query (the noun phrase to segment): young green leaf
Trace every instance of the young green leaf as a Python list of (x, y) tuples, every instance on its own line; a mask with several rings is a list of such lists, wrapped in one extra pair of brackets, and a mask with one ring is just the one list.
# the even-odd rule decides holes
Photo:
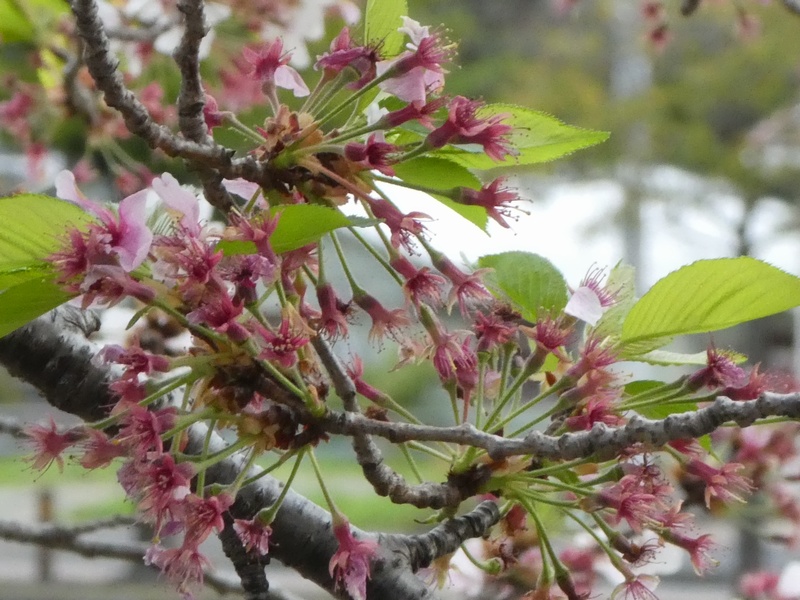
[(534, 322), (541, 311), (556, 313), (563, 309), (567, 301), (567, 287), (563, 275), (546, 259), (536, 254), (519, 251), (512, 251), (499, 254), (483, 256), (478, 261), (479, 267), (493, 269), (486, 279), (489, 288), (495, 296), (510, 301), (515, 308), (520, 311), (523, 317)]
[[(395, 172), (398, 177), (413, 187), (423, 188), (427, 190), (440, 190), (444, 193), (449, 193), (455, 188), (462, 187), (481, 189), (481, 181), (465, 167), (449, 160), (433, 157), (422, 157), (394, 166)], [(485, 232), (489, 217), (483, 207), (463, 205), (456, 202), (444, 195), (428, 192), (437, 200)]]
[(781, 312), (800, 305), (800, 279), (766, 263), (750, 257), (739, 257), (698, 261), (669, 274), (654, 285), (631, 309), (623, 325), (621, 342), (627, 344), (682, 334), (710, 332)]
[(510, 166), (535, 164), (550, 161), (605, 141), (609, 134), (605, 132), (588, 130), (568, 125), (549, 115), (529, 109), (509, 104), (489, 104), (479, 111), (479, 117), (486, 117), (501, 114), (509, 115), (504, 122), (514, 127), (509, 137), (512, 147), (519, 151), (519, 155), (498, 163), (484, 153), (480, 145), (470, 149), (446, 146), (437, 152), (438, 156), (452, 160), (469, 168), (482, 170)]
[(39, 278), (25, 281), (13, 287), (0, 291), (0, 338), (69, 300), (74, 296), (63, 291), (49, 278)]
[(364, 26), (365, 32), (364, 39), (366, 44), (373, 43), (380, 44), (383, 57), (390, 58), (399, 54), (404, 44), (404, 34), (397, 31), (402, 25), (401, 17), (409, 14), (406, 0), (368, 0), (365, 12)]
[(34, 194), (21, 194), (15, 196), (0, 198), (0, 222), (3, 226), (0, 230), (0, 269), (15, 269), (40, 263), (59, 248), (69, 227), (79, 227), (91, 221), (91, 216), (77, 206), (65, 201), (47, 196)]
[[(708, 356), (706, 351), (695, 353), (684, 353), (660, 350), (655, 350), (650, 352), (633, 357), (624, 356), (623, 358), (630, 358), (637, 361), (660, 366), (683, 365), (706, 365), (708, 362)], [(746, 356), (738, 353), (726, 351), (725, 356), (736, 363), (741, 363), (747, 360)]]

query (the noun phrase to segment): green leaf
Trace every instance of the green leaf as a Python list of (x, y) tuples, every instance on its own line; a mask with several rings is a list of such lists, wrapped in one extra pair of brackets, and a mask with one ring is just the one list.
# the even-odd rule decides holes
[(0, 34), (4, 43), (21, 42), (33, 41), (35, 31), (34, 26), (25, 14), (13, 0), (0, 0)]
[[(326, 233), (344, 227), (367, 227), (380, 223), (380, 220), (357, 216), (349, 217), (337, 210), (319, 205), (301, 204), (303, 205), (287, 205), (275, 207), (270, 211), (273, 216), (279, 214), (278, 224), (270, 239), (273, 250), (279, 255), (317, 241)], [(258, 250), (253, 241), (235, 240), (224, 240), (217, 243), (216, 249), (222, 251), (225, 256), (256, 254)]]
[(512, 126), (513, 130), (509, 137), (511, 144), (520, 154), (515, 157), (510, 157), (501, 163), (496, 162), (484, 153), (482, 147), (458, 148), (447, 146), (438, 151), (436, 155), (455, 161), (469, 168), (480, 169), (536, 164), (553, 160), (605, 141), (609, 134), (605, 132), (588, 130), (568, 125), (549, 115), (529, 109), (509, 104), (491, 104), (482, 108), (478, 113), (481, 118), (501, 114), (509, 115), (503, 122)]
[(0, 291), (0, 338), (69, 300), (75, 296), (62, 290), (48, 277), (43, 278), (31, 279), (13, 287)]
[(364, 38), (366, 43), (379, 43), (382, 55), (386, 58), (390, 58), (400, 53), (404, 45), (404, 34), (397, 31), (402, 25), (401, 17), (409, 14), (406, 0), (368, 0), (365, 12), (364, 28), (365, 32)]
[[(397, 177), (411, 185), (424, 188), (440, 190), (445, 193), (450, 193), (453, 188), (464, 187), (475, 189), (481, 189), (481, 181), (465, 167), (449, 160), (433, 157), (423, 157), (395, 165), (394, 169)], [(462, 205), (441, 194), (431, 193), (431, 196), (485, 232), (489, 217), (483, 207)]]
[(673, 403), (655, 404), (634, 409), (640, 414), (648, 419), (659, 420), (663, 419), (670, 415), (698, 410), (697, 402), (681, 402), (677, 403)]
[(68, 11), (68, 4), (60, 0), (0, 0), (0, 35), (4, 43), (21, 42), (32, 42), (37, 36), (37, 30), (42, 33), (49, 28), (58, 17)]
[(258, 251), (256, 244), (252, 241), (238, 240), (223, 240), (216, 243), (215, 250), (223, 251), (222, 252), (224, 256), (247, 255), (256, 254)]
[(664, 382), (656, 380), (637, 380), (624, 385), (624, 391), (627, 396), (634, 396), (655, 389), (664, 385)]
[(493, 273), (487, 274), (486, 281), (489, 288), (499, 298), (510, 301), (528, 321), (535, 321), (541, 311), (555, 314), (563, 309), (567, 301), (567, 287), (563, 275), (546, 259), (536, 254), (519, 251), (513, 251), (499, 254), (483, 256), (478, 261), (479, 267), (493, 269)]
[[(633, 357), (626, 356), (623, 358), (629, 358), (634, 359), (639, 362), (662, 366), (679, 365), (706, 365), (708, 361), (708, 357), (706, 351), (695, 353), (683, 353), (659, 350), (655, 350), (644, 354)], [(738, 353), (726, 351), (725, 356), (736, 363), (743, 363), (748, 359), (745, 355)]]
[(59, 248), (69, 227), (80, 227), (91, 221), (92, 217), (77, 206), (65, 201), (47, 196), (32, 194), (21, 194), (15, 196), (0, 198), (0, 222), (3, 226), (0, 230), (0, 269), (15, 268), (39, 263)]
[(710, 332), (781, 312), (800, 305), (800, 279), (764, 262), (748, 257), (739, 257), (698, 261), (669, 274), (654, 285), (632, 308), (624, 322), (621, 341), (625, 344), (661, 338), (674, 335)]
[(270, 239), (271, 246), (276, 253), (280, 254), (294, 250), (317, 241), (325, 234), (336, 229), (349, 226), (353, 224), (350, 219), (338, 210), (318, 205), (299, 204), (275, 207), (270, 211), (273, 215), (280, 214), (278, 224)]
[(611, 271), (604, 287), (613, 293), (616, 301), (603, 315), (594, 328), (594, 332), (597, 337), (602, 338), (610, 336), (617, 337), (621, 334), (623, 323), (629, 311), (635, 303), (635, 268), (629, 265), (618, 263)]

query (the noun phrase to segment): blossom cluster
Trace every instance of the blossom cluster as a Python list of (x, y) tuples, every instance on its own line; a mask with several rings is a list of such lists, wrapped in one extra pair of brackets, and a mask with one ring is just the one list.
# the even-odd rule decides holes
[[(209, 566), (199, 544), (225, 526), (223, 518), (253, 474), (246, 468), (230, 485), (204, 485), (208, 467), (236, 453), (249, 468), (258, 460), (277, 465), (296, 456), (297, 463), (328, 439), (324, 418), (333, 412), (337, 378), (347, 377), (373, 420), (417, 424), (417, 418), (364, 376), (362, 361), (347, 345), (359, 317), (370, 320), (369, 338), (376, 347), (397, 346), (401, 357), (398, 367), (424, 363), (441, 383), (440, 401), (451, 405), (455, 425), (468, 424), (484, 432), (515, 437), (544, 425), (552, 435), (621, 425), (659, 404), (709, 401), (720, 394), (736, 399), (756, 398), (769, 384), (755, 369), (749, 375), (725, 352), (709, 348), (706, 367), (675, 382), (631, 390), (617, 366), (624, 358), (613, 320), (633, 292), (628, 284), (593, 268), (561, 308), (524, 316), (509, 298), (489, 290), (490, 269), (464, 269), (433, 247), (424, 212), (403, 213), (380, 186), (418, 158), (469, 149), (498, 163), (518, 156), (511, 116), (471, 99), (444, 94), (444, 82), (456, 49), (443, 33), (405, 17), (399, 29), (408, 42), (398, 54), (384, 56), (379, 41), (355, 39), (345, 27), (315, 63), (317, 83), (311, 87), (293, 65), (282, 38), (243, 48), (238, 76), (271, 112), (257, 128), (244, 123), (219, 99), (207, 95), (204, 113), (207, 129), (232, 128), (251, 142), (247, 155), (275, 169), (271, 188), (240, 179), (221, 183), (237, 200), (223, 224), (202, 220), (198, 196), (168, 173), (149, 178), (148, 185), (123, 199), (115, 212), (86, 199), (73, 172), (61, 172), (56, 181), (56, 195), (83, 208), (93, 219), (88, 225), (70, 230), (50, 260), (57, 282), (85, 308), (131, 302), (143, 324), (133, 345), (104, 347), (96, 360), (115, 365), (120, 375), (111, 386), (118, 399), (104, 422), (60, 432), (53, 423), (28, 430), (35, 445), (34, 466), (62, 465), (64, 452), (72, 448), (85, 468), (99, 468), (121, 458), (119, 481), (144, 522), (152, 526), (154, 542), (147, 556), (187, 596)], [(501, 504), (504, 516), (485, 568), (508, 574), (535, 554), (531, 597), (586, 598), (601, 555), (622, 575), (616, 598), (651, 598), (654, 581), (636, 573), (660, 545), (670, 544), (686, 550), (698, 574), (713, 566), (711, 538), (694, 534), (684, 498), (668, 476), (669, 468), (701, 485), (706, 507), (742, 501), (759, 478), (744, 457), (721, 465), (698, 443), (682, 439), (663, 448), (635, 445), (612, 459), (589, 457), (574, 461), (540, 461), (528, 454), (495, 461), (483, 450), (446, 444), (447, 454), (422, 442), (417, 446), (437, 459), (465, 501), (490, 494)], [(330, 560), (330, 576), (354, 599), (364, 599), (376, 542), (354, 538), (347, 521), (330, 502), (339, 549)], [(434, 191), (459, 206), (478, 207), (505, 228), (518, 198), (500, 177), (482, 185)], [(350, 235), (397, 284), (405, 303), (387, 308), (355, 269), (340, 239)], [(561, 520), (589, 533), (598, 548), (580, 556), (553, 550), (550, 527), (535, 516), (543, 506), (553, 506)], [(268, 554), (270, 523), (280, 503), (233, 526), (248, 553)], [(145, 334), (151, 318), (168, 320), (192, 337), (184, 351), (155, 351)], [(330, 219), (358, 211), (367, 215), (377, 248), (361, 234), (354, 218), (309, 235), (292, 217)], [(230, 432), (228, 446), (187, 452), (190, 430), (200, 425)], [(350, 351), (344, 376), (321, 355), (320, 344)], [(164, 548), (162, 537), (182, 534), (180, 546)], [(280, 99), (285, 90), (304, 103), (296, 109)], [(345, 272), (344, 284), (327, 276), (334, 267)]]

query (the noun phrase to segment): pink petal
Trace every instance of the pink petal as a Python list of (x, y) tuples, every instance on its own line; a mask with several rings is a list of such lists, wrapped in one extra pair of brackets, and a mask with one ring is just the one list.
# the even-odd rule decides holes
[(141, 264), (148, 255), (153, 238), (153, 234), (147, 226), (146, 221), (146, 207), (148, 190), (142, 190), (122, 200), (119, 207), (120, 227), (124, 233), (116, 249), (119, 258), (120, 265), (124, 270), (129, 272)]
[(181, 225), (192, 235), (196, 235), (200, 233), (199, 218), (199, 204), (196, 196), (182, 187), (176, 179), (170, 173), (165, 173), (159, 178), (155, 178), (151, 184), (153, 188), (165, 204), (171, 209), (183, 215), (180, 221)]
[(275, 85), (282, 88), (292, 90), (296, 97), (304, 97), (309, 95), (309, 89), (297, 71), (293, 68), (286, 65), (281, 65), (276, 69), (274, 77)]
[(596, 293), (589, 287), (582, 286), (577, 288), (570, 298), (564, 310), (565, 313), (575, 317), (594, 327), (603, 315), (604, 310)]

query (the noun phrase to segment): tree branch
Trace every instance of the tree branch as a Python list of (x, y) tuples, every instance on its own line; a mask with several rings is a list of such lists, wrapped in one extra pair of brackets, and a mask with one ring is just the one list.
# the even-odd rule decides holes
[(207, 145), (180, 138), (163, 126), (154, 121), (144, 105), (138, 100), (131, 90), (127, 89), (118, 70), (118, 62), (111, 53), (109, 47), (109, 40), (99, 15), (95, 0), (72, 0), (71, 5), (76, 21), (79, 33), (85, 44), (85, 61), (93, 78), (104, 95), (107, 104), (120, 112), (124, 119), (128, 130), (144, 139), (151, 147), (160, 149), (170, 156), (179, 156), (200, 164), (213, 166), (217, 164), (230, 164), (231, 151), (219, 145)]
[[(99, 89), (103, 92), (106, 103), (120, 112), (129, 131), (145, 140), (150, 147), (159, 149), (169, 156), (184, 158), (196, 169), (204, 167), (216, 170), (218, 174), (212, 178), (212, 182), (219, 182), (223, 178), (233, 179), (242, 178), (268, 188), (288, 190), (288, 186), (271, 164), (257, 161), (252, 155), (234, 159), (235, 151), (215, 143), (200, 143), (196, 140), (181, 138), (153, 120), (146, 108), (126, 86), (117, 68), (119, 63), (110, 52), (109, 39), (98, 13), (96, 0), (71, 0), (71, 7), (76, 19), (78, 31), (85, 45), (85, 62)], [(215, 202), (224, 202), (212, 194), (208, 201)]]
[[(353, 447), (359, 464), (365, 477), (371, 484), (378, 495), (387, 496), (394, 502), (400, 504), (410, 504), (419, 508), (441, 508), (447, 506), (456, 507), (464, 498), (473, 494), (463, 495), (457, 487), (448, 483), (440, 484), (428, 482), (417, 485), (409, 485), (404, 477), (385, 464), (380, 450), (369, 435), (362, 431), (355, 431), (353, 435)], [(326, 341), (318, 336), (313, 340), (314, 346), (348, 414), (359, 415), (359, 407), (357, 402), (355, 385)]]
[[(61, 323), (62, 317), (42, 317), (0, 339), (0, 361), (13, 375), (29, 382), (41, 391), (50, 404), (87, 420), (97, 420), (105, 415), (105, 407), (110, 407), (114, 401), (108, 388), (107, 372), (91, 362), (92, 354), (85, 340), (70, 339), (60, 334), (54, 323)], [(330, 515), (314, 503), (290, 490), (287, 494), (272, 524), (271, 556), (332, 593), (336, 593), (328, 569), (330, 559), (339, 546), (332, 531)], [(395, 544), (391, 548), (381, 547), (372, 578), (368, 583), (369, 597), (403, 600), (421, 600), (433, 598), (433, 593), (413, 573), (404, 552)], [(274, 504), (280, 495), (283, 484), (269, 475), (240, 490), (230, 512), (236, 518), (252, 518), (260, 509)], [(209, 468), (206, 473), (206, 484), (230, 484), (244, 466), (244, 456), (234, 455)], [(201, 452), (208, 428), (202, 422), (189, 429), (189, 440), (184, 452)], [(227, 444), (216, 434), (211, 437), (208, 451), (212, 453), (223, 448)], [(371, 535), (352, 527), (354, 535), (367, 538)], [(337, 592), (338, 597), (346, 599), (345, 591)], [(258, 471), (254, 467), (248, 475), (256, 475)]]
[(428, 566), (437, 558), (456, 551), (465, 541), (472, 538), (484, 536), (500, 519), (500, 514), (496, 501), (484, 501), (471, 512), (459, 517), (451, 519), (441, 524), (424, 534), (408, 536), (385, 536), (391, 539), (401, 541), (409, 553), (409, 561), (414, 571)]
[(496, 460), (515, 455), (533, 455), (539, 458), (567, 460), (592, 457), (598, 460), (608, 460), (633, 444), (642, 443), (657, 448), (673, 440), (695, 438), (710, 433), (726, 423), (747, 426), (762, 418), (773, 417), (800, 418), (800, 393), (780, 394), (766, 392), (758, 400), (734, 401), (721, 396), (707, 406), (694, 411), (671, 415), (662, 420), (654, 421), (635, 414), (625, 426), (613, 428), (597, 422), (591, 431), (550, 436), (536, 430), (521, 438), (505, 438), (479, 430), (469, 423), (451, 427), (443, 427), (379, 421), (351, 413), (331, 413), (320, 421), (322, 426), (329, 433), (354, 436), (366, 433), (383, 437), (395, 443), (411, 441), (445, 442), (471, 446), (486, 450), (490, 457)]
[[(174, 58), (181, 74), (181, 85), (178, 100), (179, 127), (183, 135), (188, 139), (204, 145), (213, 145), (214, 141), (209, 135), (204, 116), (205, 94), (202, 84), (199, 65), (199, 49), (202, 41), (208, 31), (205, 21), (204, 4), (203, 0), (181, 0), (178, 4), (178, 9), (184, 16), (185, 26), (181, 41), (174, 54)], [(234, 206), (231, 197), (222, 185), (222, 178), (217, 170), (207, 167), (197, 169), (204, 188), (205, 197), (212, 205), (225, 214)]]
[[(23, 524), (0, 520), (0, 538), (10, 541), (41, 546), (56, 550), (71, 552), (87, 558), (113, 558), (141, 564), (148, 545), (140, 542), (111, 542), (83, 539), (80, 535), (100, 528), (95, 524), (87, 524), (70, 527), (51, 524)], [(215, 570), (205, 570), (204, 579), (207, 586), (222, 594), (241, 591), (241, 587), (237, 584)], [(278, 600), (280, 596), (274, 596), (269, 600)], [(118, 520), (115, 525), (124, 524)]]

